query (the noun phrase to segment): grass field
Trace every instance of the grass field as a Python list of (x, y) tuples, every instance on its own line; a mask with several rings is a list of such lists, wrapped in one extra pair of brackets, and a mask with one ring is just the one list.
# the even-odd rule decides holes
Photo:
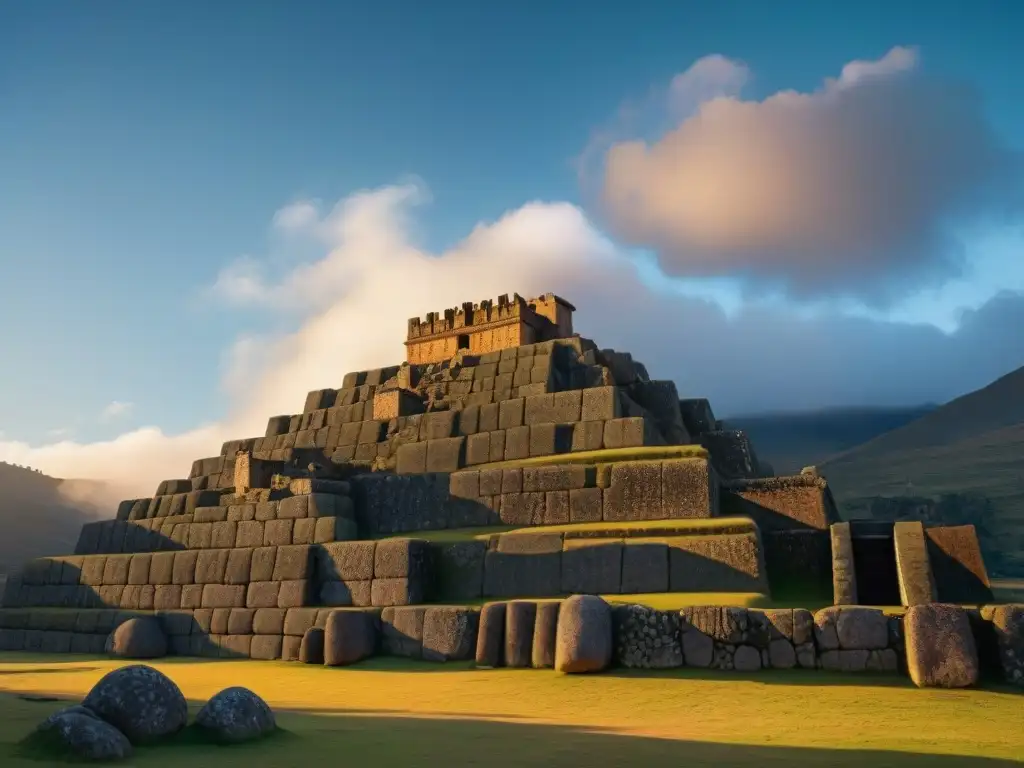
[(653, 535), (690, 535), (724, 533), (739, 533), (757, 530), (753, 522), (749, 517), (718, 517), (712, 518), (674, 519), (627, 522), (599, 522), (541, 526), (490, 526), (405, 532), (396, 534), (383, 534), (377, 539), (400, 538), (416, 538), (440, 543), (476, 540), (485, 540), (496, 534), (511, 533), (526, 535), (533, 535), (553, 533), (566, 533), (575, 538), (599, 537), (605, 533), (610, 538)]
[[(291, 766), (295, 765), (454, 766), (786, 766), (1007, 766), (1024, 757), (1024, 734), (1020, 727), (1023, 696), (1002, 690), (939, 691), (914, 689), (907, 679), (808, 672), (764, 672), (750, 676), (681, 670), (663, 673), (614, 672), (596, 676), (565, 677), (546, 670), (472, 670), (468, 664), (433, 665), (380, 658), (347, 670), (278, 662), (181, 660), (156, 662), (196, 705), (226, 686), (245, 684), (274, 706), (285, 733), (258, 744), (227, 748), (205, 747), (191, 741), (142, 749), (129, 761), (132, 766)], [(80, 698), (100, 677), (119, 663), (87, 657), (46, 657), (0, 653), (0, 765), (40, 766), (26, 757), (17, 743), (46, 715), (64, 704), (56, 701), (27, 701), (17, 696)]]

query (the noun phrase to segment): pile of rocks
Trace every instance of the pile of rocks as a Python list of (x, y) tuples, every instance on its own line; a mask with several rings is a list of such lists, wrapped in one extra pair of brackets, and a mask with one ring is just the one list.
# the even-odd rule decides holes
[[(96, 684), (81, 703), (55, 712), (40, 724), (29, 740), (33, 746), (87, 760), (118, 760), (130, 756), (134, 746), (158, 744), (185, 729), (188, 719), (187, 702), (177, 685), (161, 672), (147, 665), (131, 665), (110, 672)], [(258, 696), (246, 688), (232, 687), (222, 691), (207, 702), (197, 715), (194, 727), (209, 740), (220, 743), (238, 743), (266, 736), (277, 729), (273, 710)]]

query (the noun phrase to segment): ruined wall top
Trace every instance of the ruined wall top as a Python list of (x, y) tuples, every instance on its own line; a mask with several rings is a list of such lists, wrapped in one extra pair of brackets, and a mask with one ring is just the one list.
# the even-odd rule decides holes
[(571, 313), (576, 310), (570, 303), (552, 293), (547, 293), (535, 299), (525, 299), (516, 292), (510, 300), (509, 294), (499, 295), (497, 302), (488, 299), (477, 303), (467, 302), (458, 307), (447, 309), (440, 313), (432, 312), (423, 317), (409, 318), (408, 325), (407, 342), (415, 342), (469, 328), (499, 325), (514, 322), (521, 322), (539, 328), (549, 325), (560, 326), (559, 330), (571, 336)]

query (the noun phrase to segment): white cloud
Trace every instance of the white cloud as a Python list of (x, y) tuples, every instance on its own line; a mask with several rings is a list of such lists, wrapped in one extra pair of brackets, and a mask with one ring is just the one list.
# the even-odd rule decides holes
[[(408, 317), (516, 291), (527, 296), (554, 290), (577, 304), (576, 329), (604, 346), (632, 351), (657, 377), (675, 379), (683, 396), (709, 396), (718, 412), (873, 403), (911, 403), (945, 398), (986, 382), (1024, 356), (1024, 340), (1010, 330), (1024, 325), (1024, 301), (1009, 297), (991, 311), (970, 314), (961, 335), (948, 337), (933, 328), (826, 316), (803, 318), (779, 308), (744, 308), (728, 316), (713, 303), (647, 288), (634, 264), (589, 222), (581, 210), (567, 203), (529, 203), (494, 222), (478, 225), (457, 246), (442, 254), (424, 253), (409, 242), (411, 207), (424, 198), (416, 187), (398, 186), (353, 195), (313, 225), (330, 241), (321, 259), (271, 277), (264, 271), (244, 301), (282, 310), (295, 322), (292, 331), (268, 338), (247, 333), (223, 352), (223, 385), (233, 406), (220, 420), (174, 436), (148, 426), (102, 442), (85, 444), (68, 441), (36, 447), (16, 442), (0, 442), (0, 460), (31, 465), (57, 477), (108, 482), (105, 493), (87, 483), (68, 484), (67, 491), (107, 502), (152, 494), (160, 480), (186, 477), (194, 459), (218, 454), (223, 441), (262, 435), (269, 416), (300, 411), (308, 390), (340, 386), (345, 373), (400, 362)], [(900, 360), (900, 373), (890, 372), (891, 360)], [(231, 265), (217, 281), (230, 283)]]
[(683, 116), (653, 141), (638, 130), (632, 138), (606, 143), (600, 199), (611, 228), (629, 243), (655, 250), (664, 271), (683, 277), (736, 277), (777, 283), (796, 296), (844, 295), (883, 305), (914, 287), (933, 285), (959, 273), (963, 260), (953, 229), (1010, 209), (1020, 214), (1020, 157), (1001, 143), (988, 126), (978, 95), (959, 84), (932, 80), (920, 68), (915, 50), (897, 47), (877, 61), (852, 61), (814, 93), (781, 90), (759, 102), (738, 98), (748, 73), (744, 65), (719, 57), (706, 57), (673, 81), (663, 114)]
[(319, 219), (319, 201), (311, 200), (301, 200), (288, 205), (278, 210), (273, 217), (273, 226), (277, 229), (287, 232), (298, 232), (306, 230)]
[(134, 409), (134, 404), (130, 402), (116, 400), (111, 402), (103, 408), (100, 414), (100, 421), (107, 422), (122, 418), (130, 414)]

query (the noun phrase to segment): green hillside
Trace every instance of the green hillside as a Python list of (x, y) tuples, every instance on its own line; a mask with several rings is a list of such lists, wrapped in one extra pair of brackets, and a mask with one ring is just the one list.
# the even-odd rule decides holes
[(925, 514), (952, 522), (973, 522), (979, 526), (991, 572), (1005, 576), (1024, 576), (1024, 367), (979, 390), (962, 396), (906, 425), (831, 458), (819, 464), (845, 517), (899, 517), (901, 505), (883, 500), (897, 498), (933, 503)]
[(0, 538), (0, 573), (19, 568), (27, 559), (48, 554), (70, 553), (74, 548), (82, 524), (91, 520), (90, 511), (81, 509), (71, 504), (60, 495), (58, 488), (62, 481), (29, 469), (0, 462), (0, 524), (4, 533)]
[(934, 404), (908, 407), (874, 408), (837, 408), (806, 412), (765, 414), (729, 417), (724, 420), (727, 428), (745, 431), (752, 440), (759, 457), (769, 462), (777, 474), (792, 474), (811, 464), (819, 463), (827, 458), (863, 444), (872, 439), (908, 424), (935, 410)]

